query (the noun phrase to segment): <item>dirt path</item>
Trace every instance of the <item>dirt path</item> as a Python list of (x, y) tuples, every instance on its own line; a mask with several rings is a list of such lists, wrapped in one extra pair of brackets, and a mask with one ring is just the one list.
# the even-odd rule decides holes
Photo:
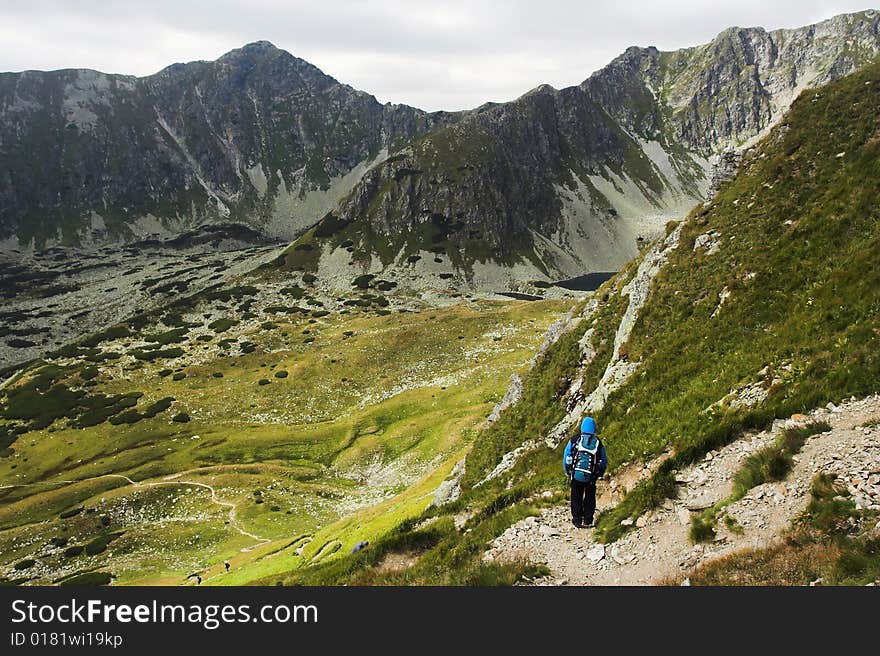
[(636, 519), (635, 528), (615, 543), (604, 545), (593, 542), (592, 529), (575, 529), (571, 524), (567, 505), (556, 506), (512, 526), (494, 541), (483, 560), (523, 558), (547, 564), (552, 574), (532, 583), (536, 585), (648, 585), (683, 574), (698, 564), (738, 549), (769, 546), (807, 505), (813, 477), (820, 472), (837, 474), (860, 506), (880, 509), (880, 424), (880, 397), (876, 396), (813, 412), (808, 419), (828, 422), (833, 430), (810, 437), (795, 460), (793, 469), (783, 482), (765, 484), (752, 489), (744, 498), (728, 506), (725, 511), (742, 526), (742, 534), (732, 533), (719, 521), (715, 542), (692, 545), (687, 536), (693, 514), (730, 495), (733, 475), (750, 454), (774, 442), (786, 422), (778, 421), (771, 430), (745, 437), (677, 474), (678, 498), (667, 500), (663, 506)]
[(5, 485), (0, 486), (0, 488), (27, 487), (35, 487), (43, 485), (56, 485), (60, 483), (70, 484), (105, 478), (120, 478), (128, 482), (131, 486), (145, 488), (163, 486), (191, 486), (206, 489), (211, 493), (210, 499), (212, 503), (228, 509), (228, 520), (231, 527), (242, 535), (254, 540), (259, 543), (253, 547), (242, 548), (242, 552), (251, 550), (256, 546), (270, 542), (270, 539), (261, 537), (247, 531), (238, 524), (236, 518), (237, 504), (220, 500), (214, 487), (208, 484), (194, 481), (176, 480), (181, 473), (166, 476), (166, 480), (150, 482), (137, 482), (127, 476), (119, 474), (106, 474), (87, 479), (75, 480), (48, 481), (44, 483)]

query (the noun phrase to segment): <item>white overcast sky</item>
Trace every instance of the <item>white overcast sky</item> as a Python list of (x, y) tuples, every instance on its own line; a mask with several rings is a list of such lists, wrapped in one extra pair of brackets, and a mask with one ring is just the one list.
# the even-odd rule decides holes
[(663, 51), (704, 43), (729, 26), (798, 27), (839, 14), (871, 8), (870, 3), (841, 0), (649, 0), (449, 0), (445, 1), (393, 0), (0, 0), (0, 72), (30, 69), (92, 68), (108, 72), (149, 75), (172, 63), (215, 58), (246, 43), (264, 39), (312, 63), (340, 81), (375, 95), (382, 102), (408, 103), (428, 110), (473, 108), (484, 102), (510, 100), (546, 82), (558, 88), (579, 83), (630, 45), (655, 45)]

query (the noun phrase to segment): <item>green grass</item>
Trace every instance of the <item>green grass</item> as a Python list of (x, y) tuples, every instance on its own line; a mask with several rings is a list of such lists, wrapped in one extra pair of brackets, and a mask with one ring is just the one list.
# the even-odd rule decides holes
[(776, 443), (748, 457), (740, 469), (734, 476), (734, 487), (732, 496), (735, 500), (743, 497), (751, 489), (766, 482), (783, 480), (792, 467), (792, 456), (798, 453), (809, 436), (830, 430), (830, 425), (825, 422), (815, 422), (804, 427), (784, 430), (782, 434)]
[[(772, 444), (747, 457), (745, 461), (733, 476), (733, 490), (728, 497), (693, 517), (689, 535), (692, 542), (703, 542), (712, 540), (715, 536), (716, 521), (724, 507), (742, 498), (753, 488), (768, 482), (783, 480), (792, 468), (794, 455), (800, 452), (808, 437), (830, 430), (830, 425), (826, 422), (812, 422), (804, 426), (783, 430), (778, 439)], [(725, 520), (731, 519), (725, 515)]]
[[(10, 457), (0, 460), (1, 480), (34, 486), (0, 489), (0, 551), (3, 563), (24, 561), (36, 545), (66, 540), (44, 563), (52, 572), (62, 568), (112, 573), (114, 584), (171, 584), (192, 571), (233, 559), (241, 582), (319, 562), (326, 566), (346, 557), (356, 537), (376, 544), (398, 524), (423, 512), (438, 484), (465, 453), (477, 427), (504, 392), (511, 372), (519, 370), (539, 343), (546, 326), (567, 304), (554, 301), (537, 303), (482, 302), (431, 311), (377, 315), (359, 310), (345, 316), (329, 312), (317, 318), (297, 313), (277, 319), (278, 329), (229, 327), (231, 355), (220, 348), (216, 356), (173, 372), (158, 358), (133, 369), (131, 355), (118, 367), (102, 370), (89, 397), (125, 400), (133, 405), (111, 415), (111, 421), (73, 429), (59, 406), (59, 419), (13, 437)], [(67, 368), (38, 364), (17, 381), (20, 388), (52, 390), (58, 381), (80, 381), (78, 366)], [(243, 529), (270, 540), (262, 546), (227, 523), (229, 509), (211, 501), (209, 492), (195, 483), (214, 485), (219, 500), (236, 504), (236, 521)], [(301, 559), (266, 556), (266, 552), (282, 553), (293, 535), (313, 535)], [(304, 346), (288, 336), (307, 329), (317, 340)], [(372, 466), (386, 467), (385, 479), (368, 484)], [(196, 339), (179, 343), (185, 362), (190, 348), (203, 348)], [(491, 338), (498, 326), (505, 326), (506, 336), (500, 343)], [(125, 533), (108, 542), (124, 518)], [(146, 324), (145, 334), (165, 334)], [(122, 474), (138, 482), (135, 486), (115, 474)], [(218, 576), (214, 583), (234, 582)], [(2, 393), (14, 392), (16, 381)], [(328, 545), (317, 559), (320, 544)]]
[[(828, 86), (816, 103), (800, 97), (785, 122), (788, 130), (776, 129), (744, 163), (738, 176), (707, 206), (694, 211), (682, 230), (682, 244), (653, 284), (652, 297), (636, 325), (628, 347), (629, 359), (643, 361), (641, 374), (611, 398), (600, 418), (613, 461), (644, 459), (671, 445), (676, 457), (621, 507), (599, 519), (598, 536), (611, 540), (620, 535), (619, 520), (654, 504), (673, 489), (669, 483), (671, 469), (689, 464), (706, 451), (737, 437), (746, 428), (764, 428), (773, 420), (854, 395), (862, 396), (876, 391), (880, 373), (875, 326), (880, 312), (876, 278), (880, 223), (874, 199), (878, 194), (877, 134), (880, 120), (875, 109), (880, 91), (880, 70), (877, 66)], [(703, 411), (737, 387), (753, 381), (765, 366), (779, 381), (769, 387), (767, 401), (750, 411), (723, 407), (711, 412)], [(713, 228), (723, 236), (721, 251), (709, 256), (692, 248), (695, 238)], [(726, 288), (732, 295), (714, 318), (719, 292)]]
[[(708, 204), (693, 211), (682, 226), (680, 246), (668, 254), (668, 263), (652, 283), (650, 296), (624, 349), (627, 360), (640, 363), (637, 371), (595, 415), (609, 456), (611, 473), (626, 463), (642, 463), (666, 451), (671, 453), (651, 477), (637, 485), (618, 506), (600, 514), (594, 535), (601, 541), (614, 541), (628, 529), (620, 523), (660, 504), (675, 493), (675, 472), (750, 431), (767, 429), (775, 419), (880, 390), (880, 344), (876, 327), (880, 322), (880, 208), (880, 66), (874, 66), (824, 88), (815, 103), (812, 92), (796, 101), (785, 121), (745, 158), (739, 174)], [(506, 474), (475, 488), (506, 452), (527, 441), (542, 438), (565, 413), (565, 392), (580, 362), (577, 340), (592, 326), (595, 360), (583, 373), (587, 391), (598, 381), (610, 356), (610, 344), (627, 300), (618, 293), (638, 262), (601, 288), (598, 318), (563, 338), (545, 354), (525, 381), (523, 399), (477, 437), (467, 460), (462, 496), (450, 507), (426, 512), (420, 519), (442, 521), (462, 511), (473, 515), (463, 531), (451, 531), (402, 573), (377, 572), (374, 564), (353, 560), (345, 571), (323, 571), (321, 582), (389, 582), (450, 583), (478, 579), (482, 554), (494, 535), (533, 510), (535, 494), (548, 489), (564, 495), (566, 481), (560, 467), (562, 445), (529, 451)], [(774, 454), (756, 461), (744, 485), (784, 474), (788, 458), (804, 435), (787, 435)], [(750, 408), (718, 403), (736, 389), (761, 383), (767, 398)], [(693, 247), (697, 237), (711, 230), (721, 234), (721, 248), (711, 255)], [(707, 537), (715, 528), (702, 518), (694, 537)], [(307, 570), (285, 582), (309, 581)], [(719, 295), (726, 289), (731, 295), (719, 310)]]
[(879, 519), (876, 511), (857, 511), (845, 488), (827, 474), (814, 478), (810, 502), (804, 513), (796, 518), (781, 543), (764, 549), (749, 549), (712, 561), (688, 574), (691, 585), (749, 585), (802, 586), (817, 582), (822, 585), (863, 585), (880, 580), (880, 540), (870, 532)]

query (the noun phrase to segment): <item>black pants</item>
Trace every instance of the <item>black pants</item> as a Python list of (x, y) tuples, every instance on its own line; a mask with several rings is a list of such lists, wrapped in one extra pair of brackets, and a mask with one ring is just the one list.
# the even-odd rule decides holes
[(593, 520), (596, 504), (596, 482), (586, 483), (571, 479), (571, 509), (572, 519), (574, 523), (579, 524), (584, 523), (589, 525)]

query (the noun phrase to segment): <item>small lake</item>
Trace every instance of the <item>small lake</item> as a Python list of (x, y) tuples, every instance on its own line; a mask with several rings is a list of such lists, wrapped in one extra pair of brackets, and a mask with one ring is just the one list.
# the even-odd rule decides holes
[(556, 286), (575, 291), (594, 291), (600, 287), (603, 283), (613, 277), (618, 272), (592, 272), (584, 275), (554, 283)]

